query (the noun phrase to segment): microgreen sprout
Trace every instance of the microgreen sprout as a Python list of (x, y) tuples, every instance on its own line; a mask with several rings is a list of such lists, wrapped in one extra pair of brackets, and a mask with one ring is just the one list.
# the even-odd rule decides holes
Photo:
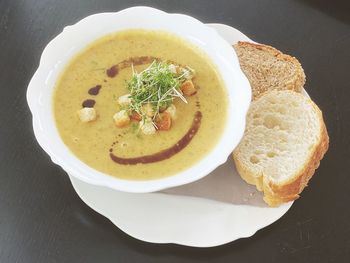
[(184, 103), (188, 103), (185, 97), (184, 97), (180, 88), (181, 84), (192, 75), (194, 71), (190, 67), (182, 68), (178, 71), (173, 69), (178, 66), (165, 62), (162, 62), (154, 60), (147, 68), (140, 72), (136, 71), (132, 64), (132, 78), (126, 82), (127, 87), (130, 93), (131, 102), (128, 107), (130, 111), (135, 111), (140, 115), (143, 122), (147, 117), (143, 107), (147, 104), (151, 105), (154, 112), (152, 119), (153, 126), (155, 124), (155, 120), (161, 111), (170, 106), (175, 98), (180, 98)]

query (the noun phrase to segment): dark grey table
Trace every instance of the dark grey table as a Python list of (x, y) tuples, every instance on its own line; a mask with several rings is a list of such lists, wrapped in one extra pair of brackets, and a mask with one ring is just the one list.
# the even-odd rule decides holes
[[(230, 1), (201, 1), (179, 0), (162, 1), (92, 0), (87, 1), (23, 0), (0, 0), (0, 229), (0, 262), (207, 262), (350, 262), (350, 139), (350, 8), (349, 1), (274, 1), (250, 0)], [(75, 193), (65, 172), (53, 164), (35, 141), (25, 96), (27, 84), (38, 65), (41, 52), (47, 43), (67, 25), (72, 24), (90, 14), (107, 11), (115, 11), (134, 5), (149, 5), (171, 12), (187, 13), (205, 22), (224, 23), (238, 28), (257, 41), (270, 44), (299, 58), (303, 65), (307, 76), (306, 89), (323, 111), (330, 136), (330, 148), (310, 184), (286, 215), (276, 223), (260, 231), (250, 238), (242, 239), (220, 247), (205, 249), (198, 249), (169, 244), (165, 245), (148, 244), (129, 237), (104, 218), (85, 205)]]

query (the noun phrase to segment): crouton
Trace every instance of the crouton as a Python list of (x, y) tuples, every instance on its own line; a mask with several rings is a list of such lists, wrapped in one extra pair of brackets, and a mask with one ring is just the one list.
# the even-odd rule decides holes
[(180, 88), (184, 95), (187, 96), (191, 96), (195, 94), (197, 92), (195, 87), (194, 86), (193, 82), (191, 80), (187, 80), (183, 83), (182, 84)]
[(170, 113), (169, 113), (165, 111), (159, 115), (159, 118), (157, 118), (156, 125), (159, 131), (160, 130), (169, 130), (171, 128), (171, 124), (172, 122)]
[(130, 94), (125, 94), (127, 95), (120, 96), (117, 101), (120, 106), (128, 106), (131, 102)]
[(166, 112), (168, 112), (173, 120), (174, 119), (176, 118), (176, 108), (174, 104), (171, 104), (165, 111)]
[(118, 112), (113, 116), (113, 118), (117, 127), (121, 128), (127, 126), (130, 122), (130, 118), (126, 110), (122, 110)]
[(135, 111), (133, 111), (130, 117), (132, 120), (141, 121), (142, 118), (140, 114)]
[(83, 107), (85, 108), (80, 109), (77, 113), (81, 122), (89, 122), (94, 121), (97, 117), (96, 110), (93, 108)]
[(183, 69), (182, 67), (181, 72), (183, 75), (185, 79), (190, 80), (194, 77), (195, 73), (195, 72), (192, 68), (188, 67), (184, 68)]
[(155, 133), (156, 131), (156, 129), (153, 124), (151, 119), (149, 118), (148, 118), (142, 122), (140, 122), (140, 128), (143, 133), (143, 134), (147, 135), (151, 135)]
[(169, 71), (170, 69), (171, 73), (176, 74), (177, 72), (177, 66), (173, 64), (170, 64), (169, 67)]

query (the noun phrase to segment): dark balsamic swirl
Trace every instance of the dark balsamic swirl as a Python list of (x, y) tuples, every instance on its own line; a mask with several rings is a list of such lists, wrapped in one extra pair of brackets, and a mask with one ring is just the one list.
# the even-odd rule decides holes
[(137, 157), (128, 158), (124, 158), (116, 156), (113, 152), (113, 148), (110, 149), (110, 158), (115, 162), (119, 164), (125, 165), (129, 165), (144, 164), (157, 162), (168, 159), (174, 155), (178, 153), (188, 145), (191, 141), (194, 136), (198, 131), (200, 127), (202, 117), (202, 113), (200, 111), (196, 111), (192, 124), (190, 128), (184, 136), (174, 145), (169, 148), (163, 150), (154, 154)]
[(141, 56), (139, 57), (132, 57), (128, 59), (122, 61), (106, 70), (106, 73), (108, 77), (113, 78), (118, 74), (120, 70), (130, 67), (133, 65), (135, 66), (138, 65), (148, 64), (153, 62), (155, 60), (159, 61), (160, 59), (155, 57), (149, 56)]

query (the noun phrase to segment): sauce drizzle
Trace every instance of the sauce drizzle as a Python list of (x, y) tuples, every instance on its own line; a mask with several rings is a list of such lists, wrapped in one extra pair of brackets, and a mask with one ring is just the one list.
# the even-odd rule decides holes
[(168, 159), (179, 152), (187, 146), (191, 141), (194, 136), (198, 131), (201, 123), (202, 115), (201, 111), (197, 111), (194, 116), (192, 124), (190, 128), (184, 136), (174, 145), (169, 148), (163, 150), (154, 154), (137, 157), (129, 158), (124, 158), (116, 156), (113, 152), (112, 147), (110, 150), (110, 158), (115, 162), (119, 164), (126, 165), (131, 165), (151, 163), (158, 162), (163, 160)]
[(133, 65), (139, 65), (148, 64), (154, 61), (155, 60), (160, 60), (160, 59), (155, 57), (149, 56), (141, 56), (139, 57), (132, 57), (128, 59), (122, 61), (117, 64), (106, 70), (106, 73), (108, 77), (113, 78), (118, 74), (120, 70), (130, 67)]
[(91, 88), (88, 90), (88, 94), (96, 96), (97, 95), (98, 95), (100, 90), (102, 86), (100, 85), (96, 85), (96, 86)]
[(95, 100), (91, 99), (85, 99), (87, 100), (83, 101), (82, 106), (83, 108), (87, 107), (85, 108), (93, 108), (96, 102)]

